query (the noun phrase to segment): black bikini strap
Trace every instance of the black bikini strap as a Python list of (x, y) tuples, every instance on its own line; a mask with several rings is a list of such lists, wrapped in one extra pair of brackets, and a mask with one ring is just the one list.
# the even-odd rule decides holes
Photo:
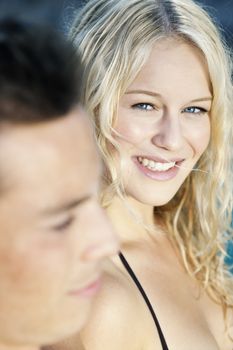
[(158, 320), (151, 304), (144, 290), (136, 276), (131, 268), (123, 254), (120, 251), (119, 256), (121, 260), (121, 261), (131, 277), (139, 290), (149, 309), (155, 323), (159, 336), (162, 345), (162, 349), (165, 350), (169, 350), (165, 339), (161, 328)]

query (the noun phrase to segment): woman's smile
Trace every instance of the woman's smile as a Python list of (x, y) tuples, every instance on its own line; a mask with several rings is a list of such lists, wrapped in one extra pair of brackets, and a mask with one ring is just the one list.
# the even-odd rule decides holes
[(138, 157), (134, 157), (132, 158), (137, 167), (141, 173), (153, 180), (164, 181), (170, 180), (174, 178), (177, 174), (179, 170), (179, 166), (181, 165), (183, 161), (182, 159), (178, 160), (173, 160), (169, 161), (169, 162), (162, 159), (156, 159), (158, 160), (153, 159), (150, 157), (144, 157), (140, 156)]

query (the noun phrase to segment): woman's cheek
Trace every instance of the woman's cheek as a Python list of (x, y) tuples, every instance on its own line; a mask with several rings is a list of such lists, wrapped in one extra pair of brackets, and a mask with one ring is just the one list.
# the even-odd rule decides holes
[(116, 134), (116, 138), (121, 144), (121, 141), (134, 145), (136, 145), (140, 143), (146, 138), (147, 138), (148, 133), (146, 129), (146, 125), (142, 125), (138, 123), (132, 118), (125, 117), (124, 119), (122, 115), (122, 117), (119, 117), (115, 127)]
[(210, 125), (209, 120), (208, 120), (202, 128), (193, 132), (193, 137), (195, 145), (196, 153), (200, 154), (200, 155), (207, 149), (210, 139), (210, 134), (211, 130), (210, 129)]

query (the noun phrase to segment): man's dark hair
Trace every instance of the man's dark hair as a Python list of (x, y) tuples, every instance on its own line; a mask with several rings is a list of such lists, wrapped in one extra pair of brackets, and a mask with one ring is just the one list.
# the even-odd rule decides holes
[(0, 21), (0, 122), (19, 122), (26, 123), (42, 121), (58, 117), (67, 114), (73, 107), (79, 103), (82, 86), (82, 69), (80, 61), (71, 43), (66, 40), (59, 34), (51, 29), (36, 24), (28, 23), (13, 19), (5, 19)]

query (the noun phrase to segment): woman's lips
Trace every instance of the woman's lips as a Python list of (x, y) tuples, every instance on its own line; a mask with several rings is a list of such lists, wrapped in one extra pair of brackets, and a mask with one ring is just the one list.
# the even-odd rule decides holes
[[(137, 156), (138, 157), (133, 157), (133, 160), (140, 172), (144, 174), (146, 176), (153, 180), (162, 181), (167, 181), (173, 179), (177, 174), (179, 172), (179, 168), (184, 159), (178, 158), (174, 158), (170, 160), (166, 160), (159, 158), (155, 157), (151, 157)], [(159, 168), (164, 168), (167, 164), (171, 164), (171, 166), (169, 169), (165, 170), (157, 170), (157, 167), (159, 167), (159, 165), (155, 166), (155, 169), (151, 169), (147, 166), (144, 165), (142, 159), (145, 159), (150, 160), (156, 163), (160, 163), (161, 167)], [(172, 163), (173, 163), (175, 164), (173, 166)]]

